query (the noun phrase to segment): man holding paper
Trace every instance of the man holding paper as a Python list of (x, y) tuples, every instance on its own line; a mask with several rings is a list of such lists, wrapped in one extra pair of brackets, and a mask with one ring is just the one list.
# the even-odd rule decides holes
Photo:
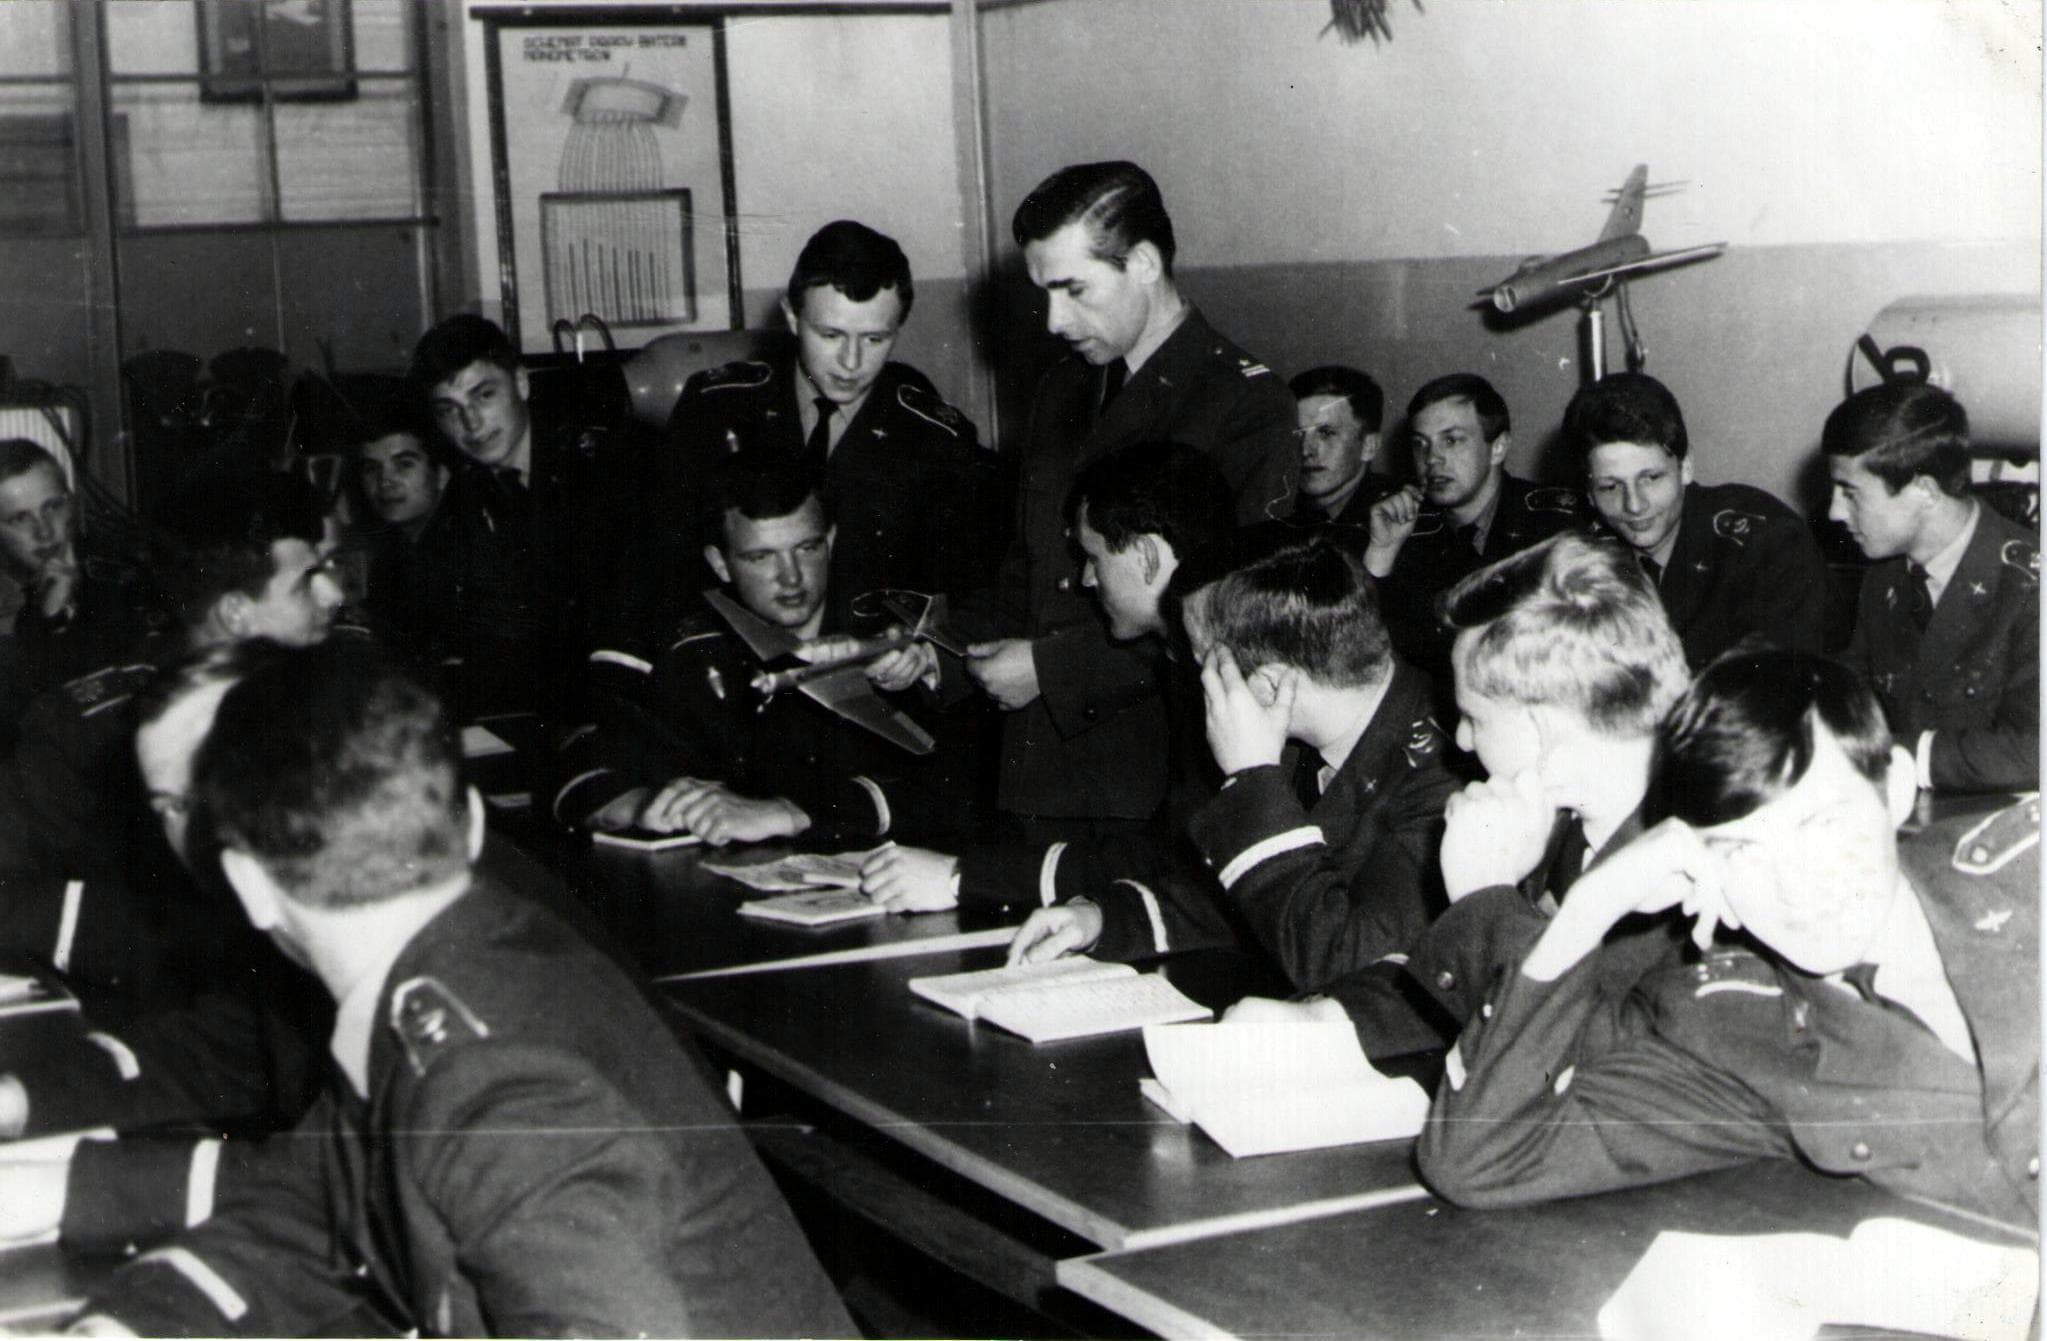
[[(1418, 1154), (1424, 1177), (1447, 1198), (1473, 1206), (1517, 1204), (1651, 1182), (1762, 1157), (1789, 1158), (2022, 1227), (2038, 1224), (2039, 812), (2036, 798), (1990, 816), (1943, 822), (1900, 846), (1894, 830), (1913, 810), (1916, 777), (1910, 752), (1894, 745), (1875, 697), (1848, 667), (1806, 654), (1731, 653), (1709, 667), (1661, 727), (1644, 835), (1587, 873), (1524, 957), (1498, 983), (1454, 1050)], [(1625, 919), (1675, 908), (1694, 919), (1699, 961), (1673, 956), (1622, 993), (1603, 974), (1608, 932)], [(1746, 930), (1747, 944), (1715, 945), (1721, 927)]]

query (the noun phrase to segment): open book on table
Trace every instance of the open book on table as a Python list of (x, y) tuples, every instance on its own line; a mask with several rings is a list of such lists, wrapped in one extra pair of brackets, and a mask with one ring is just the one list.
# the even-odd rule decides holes
[(1178, 991), (1161, 973), (1143, 974), (1126, 964), (1070, 958), (1038, 964), (913, 979), (908, 984), (915, 994), (971, 1020), (984, 1020), (1038, 1043), (1117, 1032), (1163, 1023), (1208, 1018), (1210, 1012)]
[(887, 911), (882, 905), (873, 902), (858, 890), (839, 887), (822, 887), (743, 902), (738, 909), (740, 914), (748, 917), (814, 927), (885, 916)]
[(1411, 1137), (1420, 1132), (1430, 1101), (1415, 1081), (1383, 1076), (1367, 1062), (1349, 1021), (1196, 1024), (1149, 1027), (1145, 1032), (1147, 1053), (1156, 1077), (1140, 1083), (1145, 1096), (1181, 1122), (1194, 1122), (1234, 1157)]

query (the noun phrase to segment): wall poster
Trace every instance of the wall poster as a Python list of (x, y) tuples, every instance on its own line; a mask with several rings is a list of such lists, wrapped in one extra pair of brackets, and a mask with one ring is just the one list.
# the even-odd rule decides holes
[(622, 350), (674, 330), (723, 331), (743, 324), (722, 19), (618, 8), (579, 8), (482, 10), (486, 44), (502, 292), (507, 330), (528, 355), (550, 352), (556, 325), (594, 314), (606, 322)]

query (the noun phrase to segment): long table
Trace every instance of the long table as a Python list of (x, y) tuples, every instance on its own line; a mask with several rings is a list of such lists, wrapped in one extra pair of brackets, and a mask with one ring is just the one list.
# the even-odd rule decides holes
[[(1420, 1196), (1406, 1141), (1235, 1161), (1198, 1131), (1174, 1121), (1139, 1096), (1138, 1080), (1149, 1073), (1140, 1036), (1132, 1033), (1038, 1045), (985, 1024), (972, 1023), (912, 995), (909, 978), (997, 966), (1000, 950), (969, 950), (762, 975), (676, 981), (665, 989), (703, 1039), (863, 1126), (1097, 1246), (1126, 1247), (1163, 1243)], [(1170, 974), (1188, 995), (1212, 1007), (1232, 1001), (1241, 972), (1225, 959), (1175, 965)]]
[[(1842, 1236), (1871, 1216), (1903, 1216), (1992, 1242), (2025, 1245), (2024, 1237), (1892, 1196), (1858, 1180), (1824, 1177), (1791, 1162), (1770, 1161), (1639, 1189), (1509, 1210), (1469, 1211), (1429, 1198), (1256, 1231), (1063, 1261), (1056, 1269), (1058, 1283), (1149, 1331), (1178, 1338), (1597, 1336), (1596, 1316), (1661, 1231), (1678, 1230), (1720, 1235), (1776, 1234), (1792, 1230)], [(1736, 1282), (1699, 1282), (1701, 1290), (1739, 1288)]]

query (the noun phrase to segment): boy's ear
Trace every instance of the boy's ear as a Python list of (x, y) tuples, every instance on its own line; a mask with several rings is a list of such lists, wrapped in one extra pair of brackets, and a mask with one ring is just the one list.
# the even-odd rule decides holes
[(1902, 826), (1915, 810), (1918, 792), (1917, 761), (1913, 753), (1901, 745), (1893, 744), (1884, 782), (1889, 813), (1894, 828)]
[(723, 551), (719, 546), (707, 544), (703, 548), (703, 556), (721, 583), (729, 584), (732, 579)]
[(1133, 539), (1133, 543), (1137, 548), (1142, 565), (1142, 574), (1148, 584), (1157, 583), (1162, 561), (1159, 539), (1151, 534), (1140, 534)]
[(1260, 665), (1246, 676), (1246, 681), (1256, 699), (1262, 706), (1271, 707), (1278, 698), (1281, 678), (1286, 668), (1277, 663), (1268, 662)]

